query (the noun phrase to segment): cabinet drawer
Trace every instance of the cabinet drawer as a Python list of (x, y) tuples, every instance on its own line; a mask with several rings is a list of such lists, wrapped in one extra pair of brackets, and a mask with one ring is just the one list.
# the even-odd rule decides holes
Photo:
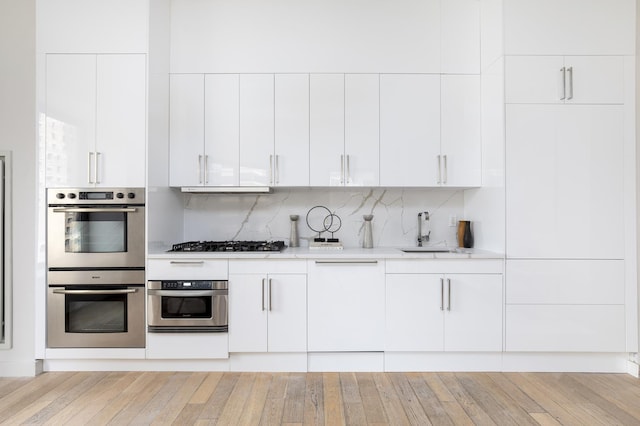
[(307, 266), (306, 260), (288, 260), (242, 259), (231, 259), (229, 262), (229, 274), (270, 274), (274, 273), (285, 274), (306, 274), (307, 270)]
[(625, 318), (623, 305), (507, 305), (506, 310), (506, 351), (595, 352), (625, 352)]
[(228, 277), (228, 261), (225, 259), (175, 258), (177, 259), (150, 259), (148, 262), (147, 279), (152, 280), (164, 280), (171, 279), (182, 280), (187, 279), (226, 280)]
[(411, 273), (492, 273), (501, 274), (503, 270), (502, 260), (490, 259), (465, 260), (459, 259), (424, 259), (426, 260), (419, 259), (395, 260), (391, 259), (386, 261), (386, 274), (395, 273)]
[(624, 304), (625, 298), (624, 267), (624, 261), (618, 260), (508, 260), (506, 267), (506, 304)]

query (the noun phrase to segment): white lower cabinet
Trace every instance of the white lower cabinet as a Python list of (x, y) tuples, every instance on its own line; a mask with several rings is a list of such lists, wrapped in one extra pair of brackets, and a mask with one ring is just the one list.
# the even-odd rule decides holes
[(502, 351), (502, 274), (477, 274), (471, 273), (455, 274), (422, 273), (386, 274), (386, 307), (385, 350), (402, 352), (407, 351)]
[(349, 260), (310, 260), (308, 264), (308, 352), (380, 352), (384, 350), (384, 339), (385, 303), (384, 260), (370, 260), (353, 259)]
[(302, 261), (288, 261), (284, 262), (268, 260), (252, 261), (231, 260), (229, 266), (229, 352), (305, 352), (307, 343), (306, 306), (307, 302), (306, 263)]
[(507, 260), (506, 273), (506, 350), (514, 352), (627, 352), (626, 343), (624, 260)]

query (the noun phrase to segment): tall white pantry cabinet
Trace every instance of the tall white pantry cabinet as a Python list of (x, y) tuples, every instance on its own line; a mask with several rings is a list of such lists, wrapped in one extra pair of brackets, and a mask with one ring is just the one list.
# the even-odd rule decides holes
[(631, 274), (625, 260), (635, 255), (634, 239), (630, 235), (635, 229), (628, 198), (635, 199), (634, 165), (635, 149), (633, 122), (635, 95), (635, 0), (542, 1), (504, 0), (506, 131), (506, 269), (505, 350), (519, 352), (635, 352), (638, 338), (627, 330), (628, 318), (633, 318), (629, 295), (635, 293), (635, 274)]

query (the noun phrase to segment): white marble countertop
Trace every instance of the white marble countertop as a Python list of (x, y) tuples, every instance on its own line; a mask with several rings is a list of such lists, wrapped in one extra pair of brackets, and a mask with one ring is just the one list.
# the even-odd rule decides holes
[(150, 251), (147, 257), (151, 259), (174, 259), (178, 258), (185, 259), (195, 258), (220, 259), (323, 259), (331, 258), (354, 259), (504, 259), (504, 254), (478, 249), (465, 249), (461, 248), (451, 252), (430, 252), (406, 253), (401, 250), (407, 248), (415, 249), (415, 247), (380, 247), (368, 249), (360, 248), (328, 249), (311, 249), (307, 247), (293, 248), (289, 247), (280, 252), (182, 252)]

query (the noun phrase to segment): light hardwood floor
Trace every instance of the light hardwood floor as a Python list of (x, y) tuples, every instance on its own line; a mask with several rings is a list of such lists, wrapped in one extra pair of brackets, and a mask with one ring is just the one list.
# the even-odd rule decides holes
[(640, 425), (640, 380), (623, 374), (513, 373), (255, 373), (120, 372), (49, 372), (34, 378), (0, 378), (0, 424), (100, 425), (104, 424), (251, 425), (309, 424), (332, 425), (493, 425)]

